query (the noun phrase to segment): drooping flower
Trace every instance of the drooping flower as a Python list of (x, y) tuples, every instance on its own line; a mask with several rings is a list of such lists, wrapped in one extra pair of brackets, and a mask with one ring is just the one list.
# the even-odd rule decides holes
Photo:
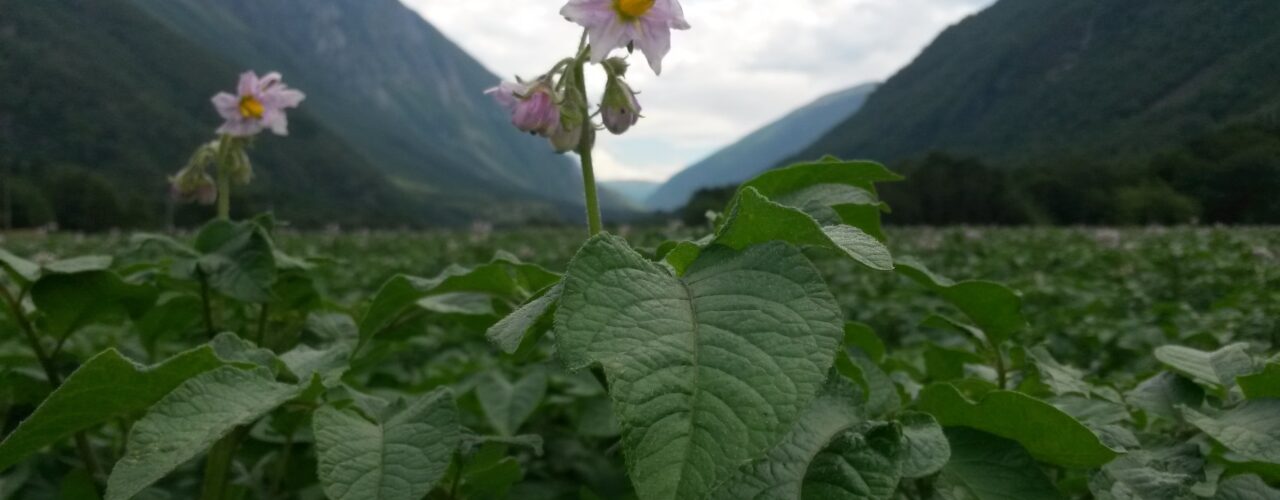
[(211, 205), (216, 201), (218, 193), (215, 181), (206, 173), (202, 171), (194, 171), (190, 169), (185, 169), (176, 175), (170, 178), (170, 197), (176, 201), (186, 203), (198, 203), (206, 205)]
[(250, 137), (268, 128), (277, 135), (287, 135), (287, 117), (284, 110), (297, 107), (305, 98), (305, 94), (284, 84), (279, 73), (269, 73), (260, 78), (254, 72), (250, 71), (241, 75), (237, 89), (237, 96), (225, 92), (215, 95), (212, 99), (215, 108), (225, 121), (216, 132), (236, 137)]
[(619, 78), (610, 78), (607, 83), (604, 95), (601, 104), (601, 117), (605, 128), (615, 135), (620, 135), (624, 133), (637, 123), (640, 117), (641, 107), (633, 91), (626, 82)]
[(691, 28), (685, 19), (679, 0), (571, 0), (561, 9), (561, 16), (588, 29), (593, 62), (602, 62), (615, 49), (633, 45), (644, 53), (655, 74), (661, 74), (663, 59), (670, 50), (672, 29), (685, 30)]
[(520, 130), (545, 137), (550, 137), (559, 127), (560, 115), (554, 90), (548, 82), (540, 79), (531, 83), (503, 82), (498, 86), (487, 90), (486, 93), (491, 95), (512, 114), (512, 123)]

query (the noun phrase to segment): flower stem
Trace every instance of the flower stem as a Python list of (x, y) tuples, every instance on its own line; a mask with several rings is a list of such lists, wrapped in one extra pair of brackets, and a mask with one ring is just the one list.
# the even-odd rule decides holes
[(228, 474), (234, 459), (235, 452), (244, 436), (248, 433), (248, 426), (242, 426), (235, 429), (217, 442), (209, 452), (206, 460), (201, 498), (203, 500), (223, 500), (226, 495)]
[[(595, 124), (588, 118), (583, 126), (583, 135), (577, 150), (581, 160), (588, 225), (590, 236), (594, 236), (602, 232), (602, 224), (594, 173), (592, 152), (595, 141)], [(584, 67), (586, 63), (586, 59), (580, 56), (574, 66), (574, 82), (582, 98), (582, 102), (586, 102), (586, 88)]]
[(217, 170), (217, 215), (219, 219), (226, 220), (230, 220), (230, 205), (231, 187), (229, 162), (231, 154), (232, 142), (231, 136), (223, 135), (220, 140), (218, 155)]

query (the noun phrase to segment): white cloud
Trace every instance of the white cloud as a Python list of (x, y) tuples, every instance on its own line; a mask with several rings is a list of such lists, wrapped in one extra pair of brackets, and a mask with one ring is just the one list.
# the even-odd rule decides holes
[[(601, 179), (633, 178), (661, 180), (754, 130), (821, 95), (865, 82), (884, 80), (906, 64), (944, 28), (990, 4), (995, 0), (789, 0), (785, 1), (683, 0), (686, 17), (694, 29), (673, 34), (673, 50), (665, 61), (663, 77), (654, 77), (637, 53), (629, 79), (641, 93), (645, 119), (624, 137), (603, 134), (599, 142)], [(403, 0), (497, 74), (536, 76), (573, 51), (582, 30), (557, 15), (565, 0)]]

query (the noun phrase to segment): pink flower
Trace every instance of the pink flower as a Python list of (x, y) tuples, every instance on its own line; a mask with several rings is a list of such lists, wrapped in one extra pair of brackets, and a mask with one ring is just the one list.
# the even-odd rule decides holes
[(269, 73), (260, 78), (253, 71), (241, 74), (236, 95), (223, 92), (216, 95), (211, 99), (215, 107), (225, 122), (216, 132), (236, 137), (249, 137), (255, 135), (268, 128), (278, 135), (287, 135), (287, 123), (286, 109), (296, 108), (306, 96), (301, 92), (287, 87), (282, 81), (281, 75), (275, 72)]
[(549, 84), (542, 79), (529, 84), (510, 82), (503, 82), (497, 87), (485, 91), (492, 96), (512, 114), (512, 123), (520, 130), (545, 137), (551, 136), (559, 128), (560, 114), (553, 90)]
[(593, 62), (601, 62), (615, 49), (633, 45), (644, 53), (656, 75), (661, 73), (663, 59), (670, 50), (672, 29), (685, 30), (689, 28), (678, 0), (571, 0), (561, 9), (561, 16), (588, 29)]

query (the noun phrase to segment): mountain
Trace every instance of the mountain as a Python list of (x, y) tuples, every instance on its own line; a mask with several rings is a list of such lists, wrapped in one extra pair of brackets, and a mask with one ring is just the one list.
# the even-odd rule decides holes
[(637, 180), (619, 180), (615, 181), (601, 181), (600, 186), (611, 190), (624, 198), (635, 207), (643, 207), (647, 198), (658, 189), (661, 183), (651, 181)]
[(1280, 2), (1269, 0), (1204, 1), (1200, 0), (1004, 0), (946, 30), (908, 66), (890, 79), (868, 100), (862, 111), (840, 124), (793, 158), (810, 159), (829, 154), (895, 163), (936, 150), (985, 161), (1001, 167), (1033, 165), (1051, 158), (1143, 157), (1236, 122), (1246, 122), (1276, 115), (1280, 100)]
[[(515, 219), (550, 207), (578, 219), (581, 202), (581, 176), (576, 164), (568, 157), (553, 154), (544, 140), (519, 133), (484, 91), (500, 80), (416, 13), (394, 0), (133, 0), (136, 4), (194, 42), (244, 67), (280, 70), (291, 84), (310, 93), (306, 105), (336, 133), (403, 188), (447, 206), (455, 206), (486, 218)], [(605, 205), (619, 207), (623, 203), (611, 193), (603, 193)]]
[[(0, 0), (0, 93), (0, 160), (15, 225), (30, 226), (56, 221), (73, 230), (128, 226), (160, 226), (166, 209), (166, 177), (178, 170), (196, 146), (211, 139), (218, 122), (208, 99), (218, 88), (234, 83), (238, 68), (176, 35), (124, 0)], [(377, 225), (382, 221), (399, 220), (403, 224), (422, 224), (452, 215), (434, 210), (397, 188), (305, 108), (292, 114), (290, 138), (259, 141), (253, 150), (257, 179), (250, 188), (237, 193), (236, 208), (265, 210), (274, 207), (281, 217), (303, 225), (344, 224)], [(208, 209), (187, 208), (177, 212), (179, 221), (193, 222), (208, 217)]]
[(744, 138), (677, 174), (645, 200), (645, 207), (654, 210), (670, 211), (683, 206), (698, 189), (737, 184), (773, 166), (778, 162), (796, 153), (829, 131), (837, 124), (858, 112), (868, 97), (877, 88), (877, 84), (864, 84), (825, 96), (748, 135)]

